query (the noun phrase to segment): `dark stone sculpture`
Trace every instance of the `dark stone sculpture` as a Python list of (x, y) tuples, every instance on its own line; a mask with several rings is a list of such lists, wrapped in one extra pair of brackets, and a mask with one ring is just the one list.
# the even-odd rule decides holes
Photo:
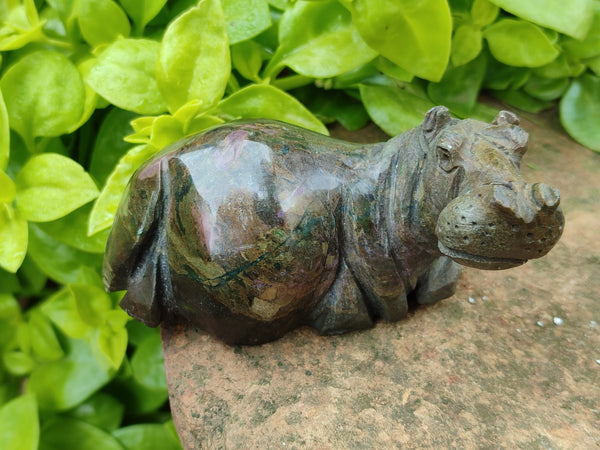
[(409, 294), (420, 304), (432, 303), (454, 294), (460, 264), (485, 269), (509, 269), (546, 254), (560, 238), (564, 222), (557, 189), (547, 185), (525, 183), (518, 168), (529, 138), (512, 113), (501, 111), (491, 125), (473, 120), (453, 120), (444, 106), (429, 110), (422, 125), (384, 143), (365, 145), (347, 143), (274, 121), (237, 122), (223, 125), (169, 147), (137, 171), (124, 194), (110, 237), (104, 263), (105, 286), (111, 291), (128, 289), (120, 304), (132, 316), (150, 326), (184, 320), (215, 335), (230, 344), (255, 344), (274, 340), (299, 325), (309, 324), (326, 335), (371, 327), (376, 317), (395, 322), (407, 314)]

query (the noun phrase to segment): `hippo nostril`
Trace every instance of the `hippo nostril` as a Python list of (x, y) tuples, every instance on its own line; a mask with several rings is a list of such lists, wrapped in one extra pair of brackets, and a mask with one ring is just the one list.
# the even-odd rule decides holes
[(556, 188), (543, 183), (537, 183), (532, 186), (532, 190), (533, 198), (536, 204), (540, 208), (545, 207), (551, 209), (556, 209), (560, 202), (560, 196), (558, 191)]

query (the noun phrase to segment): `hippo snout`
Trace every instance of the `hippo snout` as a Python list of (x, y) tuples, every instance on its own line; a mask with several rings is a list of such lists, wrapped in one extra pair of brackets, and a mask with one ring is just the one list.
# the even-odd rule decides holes
[(504, 269), (520, 265), (533, 258), (538, 258), (547, 254), (560, 238), (564, 225), (564, 217), (559, 207), (560, 197), (557, 189), (542, 183), (536, 184), (524, 184), (515, 189), (512, 185), (489, 185), (457, 197), (445, 207), (438, 219), (436, 230), (439, 250), (461, 264), (483, 269)]

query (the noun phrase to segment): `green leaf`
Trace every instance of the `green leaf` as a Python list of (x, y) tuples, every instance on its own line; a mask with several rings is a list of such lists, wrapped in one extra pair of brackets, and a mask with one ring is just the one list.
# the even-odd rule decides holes
[(578, 60), (563, 53), (550, 63), (544, 66), (534, 69), (534, 73), (540, 77), (549, 78), (558, 78), (577, 77), (585, 71), (586, 67)]
[(39, 441), (39, 424), (37, 403), (34, 396), (28, 394), (19, 397), (7, 403), (0, 408), (0, 441), (4, 448), (14, 450), (37, 450)]
[(271, 26), (271, 19), (268, 5), (265, 0), (222, 0), (222, 5), (230, 44), (234, 44), (252, 38)]
[(179, 442), (168, 427), (164, 424), (139, 424), (122, 428), (114, 431), (113, 434), (122, 444), (128, 450), (179, 450), (182, 448)]
[(142, 385), (147, 388), (152, 390), (165, 389), (167, 388), (161, 340), (159, 334), (153, 334), (146, 339), (136, 350), (133, 355), (131, 361), (131, 366), (134, 378)]
[(29, 334), (32, 350), (41, 358), (48, 361), (53, 361), (59, 359), (65, 354), (61, 347), (55, 332), (48, 318), (42, 314), (40, 310), (32, 310), (29, 322)]
[(600, 115), (600, 77), (592, 75), (588, 73), (574, 80), (561, 100), (560, 105), (560, 119), (562, 124), (569, 134), (577, 141), (583, 145), (595, 151), (600, 152), (600, 127), (598, 127)]
[(389, 135), (394, 136), (399, 134), (421, 123), (426, 112), (435, 105), (423, 97), (413, 94), (402, 89), (388, 86), (364, 85), (360, 85), (360, 92), (363, 103), (373, 121)]
[(83, 421), (99, 428), (105, 431), (111, 432), (117, 429), (120, 425), (123, 419), (124, 405), (112, 396), (102, 392), (94, 394), (94, 395), (66, 413), (69, 416)]
[(132, 19), (136, 26), (139, 35), (145, 27), (160, 11), (166, 3), (166, 0), (119, 0), (119, 1), (127, 13)]
[(107, 361), (110, 366), (115, 369), (119, 368), (123, 360), (127, 347), (128, 339), (127, 330), (123, 327), (118, 328), (107, 325), (103, 325), (98, 331), (95, 337), (95, 344)]
[(18, 351), (10, 351), (4, 353), (2, 359), (3, 364), (7, 371), (11, 374), (17, 376), (23, 376), (29, 373), (33, 368), (35, 364), (31, 356), (25, 353)]
[(17, 188), (16, 206), (26, 220), (43, 222), (55, 220), (64, 216), (97, 197), (98, 191), (94, 182), (79, 164), (67, 157), (51, 153), (47, 153), (32, 156), (17, 175), (15, 181)]
[[(80, 403), (103, 386), (111, 379), (115, 372), (97, 361), (89, 345), (82, 340), (67, 338), (68, 350), (67, 356), (60, 360), (36, 366), (29, 379), (28, 388), (31, 392), (35, 393), (41, 409), (55, 411), (60, 411), (72, 408)], [(77, 446), (67, 448), (82, 448)]]
[(92, 253), (104, 253), (109, 232), (109, 230), (89, 236), (87, 233), (88, 229), (88, 224), (93, 204), (89, 203), (61, 218), (50, 222), (40, 223), (39, 227), (46, 233), (62, 243), (82, 251)]
[[(140, 384), (130, 373), (128, 376), (116, 379), (107, 388), (109, 392), (124, 403), (125, 409), (127, 415), (134, 415), (147, 414), (155, 411), (165, 404), (168, 397), (168, 393), (167, 389), (163, 387), (159, 389), (149, 389)], [(123, 363), (124, 368), (130, 367), (126, 357)]]
[(110, 298), (104, 290), (93, 285), (78, 283), (71, 283), (68, 287), (74, 299), (79, 315), (85, 323), (91, 326), (98, 326), (104, 323), (106, 313), (110, 310), (112, 306)]
[(0, 267), (10, 272), (15, 273), (21, 265), (26, 255), (28, 243), (28, 230), (26, 220), (8, 204), (0, 204)]
[(352, 21), (351, 15), (336, 0), (328, 0), (317, 2), (296, 2), (293, 7), (286, 10), (279, 25), (279, 39), (280, 45), (265, 71), (265, 76), (275, 76), (284, 66), (288, 66), (298, 73), (306, 76), (322, 78), (336, 76), (355, 68), (371, 60), (377, 56), (377, 52), (368, 46), (361, 37), (359, 31)]
[(476, 27), (482, 27), (493, 23), (497, 16), (499, 12), (499, 8), (488, 0), (474, 0), (471, 8), (470, 12), (473, 22)]
[(83, 321), (78, 311), (74, 295), (71, 289), (65, 287), (54, 294), (44, 301), (40, 308), (41, 310), (52, 322), (56, 326), (65, 334), (70, 337), (80, 339), (84, 337), (91, 329), (90, 325)]
[(489, 91), (493, 96), (501, 100), (505, 103), (519, 109), (535, 114), (549, 108), (553, 105), (551, 102), (542, 101), (531, 96), (519, 89), (508, 89), (510, 90), (498, 91)]
[(584, 38), (590, 27), (593, 16), (593, 0), (529, 0), (525, 1), (519, 0), (489, 0), (493, 3), (511, 13), (522, 18), (526, 19), (539, 25), (547, 27), (579, 39)]
[(591, 58), (600, 55), (600, 2), (596, 1), (594, 4), (594, 18), (589, 32), (583, 40), (579, 39), (574, 39), (568, 38), (562, 41), (561, 45), (565, 51), (573, 57), (585, 59), (586, 58)]
[(235, 69), (245, 78), (251, 81), (260, 82), (259, 72), (262, 65), (261, 46), (252, 40), (248, 40), (231, 46), (231, 53), (232, 63)]
[(549, 63), (557, 57), (559, 53), (546, 34), (538, 27), (534, 24), (519, 20), (509, 19), (502, 19), (489, 27), (484, 31), (484, 36), (488, 42), (491, 53), (498, 61), (512, 66), (523, 67), (538, 67)]
[(120, 37), (128, 37), (130, 33), (130, 26), (129, 21), (125, 13), (118, 4), (111, 0), (78, 0), (78, 19), (82, 36), (89, 45), (93, 47), (103, 44), (111, 43)]
[(67, 57), (58, 52), (42, 50), (28, 54), (8, 69), (0, 81), (0, 88), (4, 95), (10, 126), (22, 136), (27, 144), (31, 147), (34, 137), (40, 136), (49, 137), (58, 136), (72, 131), (76, 128), (83, 113), (85, 98), (85, 92), (83, 82), (79, 71)]
[(481, 51), (482, 47), (482, 34), (481, 30), (469, 25), (462, 25), (456, 29), (453, 37), (452, 44), (451, 60), (453, 65), (456, 67), (468, 63), (477, 57)]
[(201, 0), (197, 7), (191, 8), (170, 23), (166, 30), (162, 41), (157, 72), (158, 85), (172, 113), (190, 100), (199, 100), (202, 104), (203, 109), (208, 109), (222, 98), (230, 75), (230, 54), (224, 17), (219, 0)]
[(135, 147), (130, 150), (120, 159), (118, 164), (110, 175), (106, 183), (94, 205), (90, 215), (88, 227), (88, 234), (92, 235), (108, 228), (112, 225), (116, 213), (123, 193), (130, 178), (140, 165), (155, 154), (158, 150), (154, 147), (149, 145), (141, 145)]
[(3, 97), (1, 89), (0, 92), (0, 170), (5, 170), (8, 164), (9, 157), (10, 151), (10, 138), (9, 121), (5, 103)]
[(257, 118), (276, 119), (306, 128), (324, 134), (328, 134), (326, 127), (296, 99), (290, 95), (270, 85), (249, 85), (219, 103), (217, 110), (219, 115), (230, 119), (245, 118)]
[(401, 68), (383, 56), (380, 56), (374, 60), (374, 64), (377, 69), (386, 75), (390, 77), (400, 81), (409, 83), (413, 80), (414, 76), (413, 74)]
[[(4, 294), (0, 294), (0, 318), (5, 324), (8, 323), (14, 324), (21, 319), (21, 309), (18, 302), (16, 300), (12, 295)], [(0, 347), (6, 343), (4, 339), (0, 343)]]
[(96, 136), (96, 139), (93, 150), (89, 170), (90, 175), (96, 179), (98, 183), (102, 186), (120, 159), (132, 146), (123, 140), (125, 136), (130, 135), (133, 131), (130, 122), (139, 116), (129, 111), (125, 111), (117, 108), (112, 108), (105, 117)]
[(63, 284), (81, 281), (86, 277), (86, 270), (92, 270), (99, 273), (102, 265), (102, 255), (83, 252), (67, 245), (61, 243), (47, 234), (39, 227), (31, 223), (29, 225), (29, 239), (28, 254), (40, 269), (53, 280)]
[(423, 0), (416, 2), (412, 0), (356, 0), (352, 1), (344, 0), (344, 5), (350, 9), (354, 22), (367, 44), (384, 56), (404, 69), (422, 78), (432, 81), (439, 81), (443, 76), (449, 57), (452, 25), (449, 7), (445, 0)]
[(7, 203), (11, 204), (16, 196), (16, 188), (14, 183), (10, 177), (0, 169), (0, 203)]
[(598, 76), (600, 76), (600, 56), (598, 56), (598, 57), (587, 60), (586, 63), (591, 70)]
[(70, 449), (85, 450), (125, 450), (114, 437), (102, 430), (88, 423), (75, 419), (66, 417), (56, 416), (45, 423), (41, 430), (40, 445), (40, 450)]
[(468, 117), (476, 104), (485, 73), (486, 67), (486, 59), (482, 56), (466, 64), (456, 67), (449, 67), (441, 81), (438, 83), (430, 83), (428, 87), (428, 92), (429, 96), (434, 103), (447, 106), (453, 112), (461, 117)]
[(107, 47), (99, 56), (96, 63), (91, 69), (86, 79), (87, 83), (101, 96), (120, 108), (142, 114), (154, 115), (166, 111), (167, 107), (159, 90), (156, 78), (156, 67), (160, 46), (158, 42), (146, 39), (120, 39)]
[(529, 95), (543, 101), (552, 101), (560, 98), (569, 86), (569, 79), (567, 78), (558, 79), (538, 77), (534, 75), (529, 78), (528, 82), (524, 85), (523, 90)]

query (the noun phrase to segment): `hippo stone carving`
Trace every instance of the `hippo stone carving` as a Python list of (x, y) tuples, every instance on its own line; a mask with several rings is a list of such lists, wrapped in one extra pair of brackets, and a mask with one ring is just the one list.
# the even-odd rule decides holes
[(492, 123), (452, 119), (446, 107), (435, 107), (427, 113), (421, 125), (383, 143), (361, 145), (337, 140), (287, 124), (267, 120), (227, 123), (168, 147), (136, 172), (123, 196), (108, 243), (104, 264), (104, 280), (107, 290), (128, 290), (120, 304), (130, 315), (150, 326), (182, 320), (213, 334), (230, 344), (257, 344), (276, 339), (297, 326), (309, 324), (325, 335), (372, 327), (375, 318), (396, 321), (406, 316), (409, 302), (429, 304), (453, 295), (460, 264), (483, 269), (506, 269), (544, 255), (558, 242), (564, 223), (557, 189), (541, 183), (529, 184), (520, 176), (520, 161), (526, 149), (528, 134), (518, 126), (518, 117), (502, 110)]

